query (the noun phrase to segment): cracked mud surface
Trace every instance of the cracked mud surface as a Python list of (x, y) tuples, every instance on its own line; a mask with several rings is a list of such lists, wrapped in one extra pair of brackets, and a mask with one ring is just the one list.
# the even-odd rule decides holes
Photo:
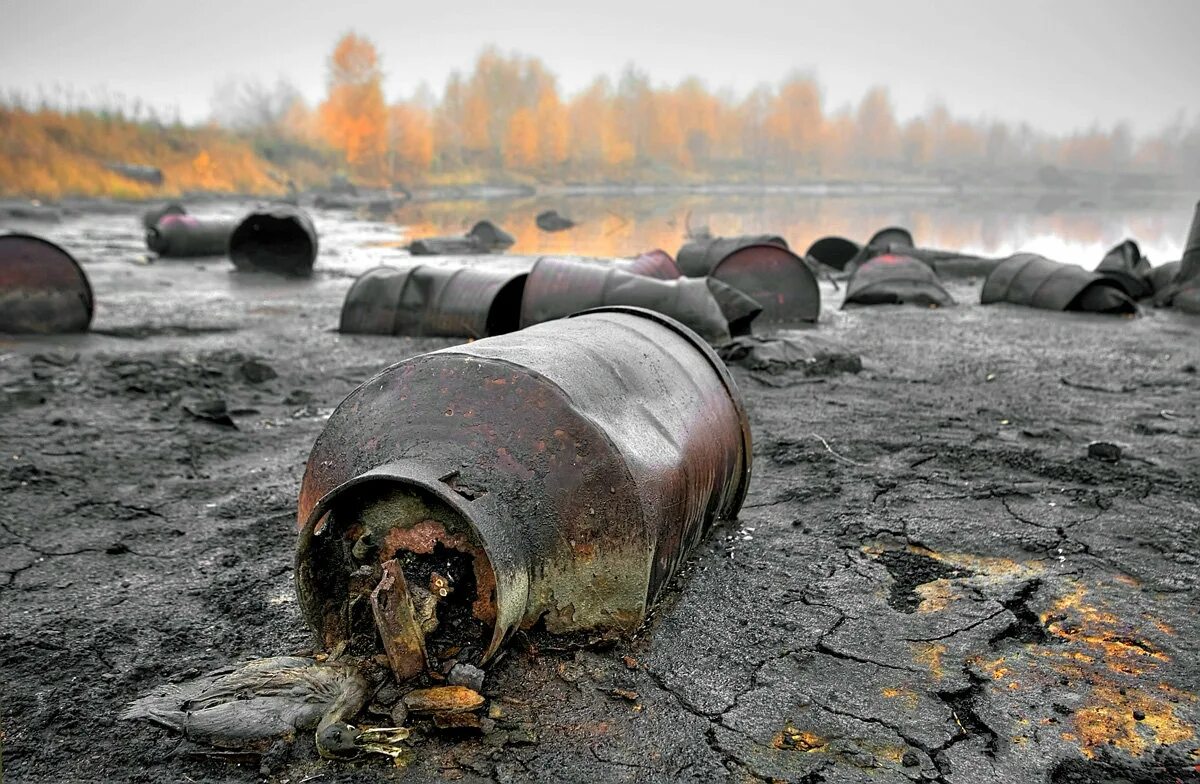
[[(606, 650), (563, 650), (546, 638), (520, 640), (489, 675), (485, 691), (499, 712), (498, 731), (482, 739), (423, 738), (410, 769), (395, 772), (384, 759), (339, 765), (317, 759), (310, 735), (245, 764), (201, 758), (162, 730), (115, 720), (122, 707), (150, 687), (251, 657), (312, 650), (291, 591), (295, 496), (307, 453), (329, 412), (357, 383), (389, 363), (454, 341), (339, 336), (331, 333), (349, 277), (325, 273), (307, 284), (238, 278), (220, 261), (133, 266), (140, 245), (129, 216), (113, 216), (51, 237), (92, 246), (81, 255), (102, 304), (91, 337), (0, 342), (0, 608), (0, 713), (5, 781), (476, 781), (1104, 782), (1196, 781), (1198, 709), (1197, 528), (1200, 523), (1200, 320), (1155, 311), (1134, 321), (972, 305), (939, 311), (882, 307), (839, 313), (840, 295), (827, 288), (821, 333), (863, 356), (862, 373), (812, 378), (799, 373), (760, 379), (737, 369), (755, 431), (754, 481), (739, 522), (713, 532), (639, 637)], [(1086, 447), (1093, 439), (1120, 443), (1125, 454), (1117, 464), (1090, 459)], [(975, 287), (957, 283), (951, 291), (960, 302), (975, 301)]]

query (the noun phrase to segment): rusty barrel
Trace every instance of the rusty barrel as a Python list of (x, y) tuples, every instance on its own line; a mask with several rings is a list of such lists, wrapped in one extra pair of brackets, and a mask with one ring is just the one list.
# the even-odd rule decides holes
[(930, 307), (940, 307), (954, 305), (954, 300), (942, 285), (934, 271), (924, 263), (908, 256), (886, 253), (856, 266), (848, 282), (843, 306), (852, 305), (906, 304)]
[(486, 661), (514, 631), (541, 623), (551, 634), (596, 629), (634, 630), (688, 554), (714, 524), (737, 516), (748, 489), (752, 457), (750, 430), (737, 386), (714, 351), (684, 325), (647, 310), (606, 308), (404, 360), (373, 377), (348, 396), (331, 416), (309, 455), (298, 502), (297, 587), (303, 613), (326, 647), (348, 640), (375, 641), (373, 628), (354, 634), (365, 599), (383, 567), (403, 563), (409, 584), (429, 578), (421, 566), (430, 558), (438, 566), (467, 558), (454, 604), (470, 617), (442, 622), (446, 635), (467, 627), (478, 637), (479, 660)]
[(0, 236), (0, 333), (19, 334), (45, 334), (83, 332), (88, 329), (93, 315), (94, 305), (93, 293), (87, 277), (80, 265), (67, 251), (53, 243), (33, 235), (14, 233)]
[(981, 304), (1004, 302), (1036, 308), (1065, 311), (1082, 311), (1121, 314), (1137, 313), (1137, 306), (1117, 283), (1078, 266), (1054, 261), (1036, 254), (1021, 253), (999, 262), (985, 280), (981, 293)]
[(146, 242), (149, 249), (162, 257), (176, 258), (222, 256), (228, 252), (230, 238), (238, 223), (236, 219), (209, 217), (200, 217), (184, 214), (168, 214), (159, 219), (154, 226), (146, 230)]
[(834, 269), (843, 270), (850, 262), (858, 257), (862, 249), (859, 244), (847, 238), (839, 236), (826, 236), (813, 242), (806, 251), (805, 256)]
[(755, 301), (714, 278), (683, 278), (664, 280), (636, 274), (606, 261), (565, 257), (543, 257), (534, 264), (527, 279), (521, 304), (520, 319), (522, 327), (564, 317), (580, 311), (603, 306), (630, 306), (646, 308), (678, 320), (710, 342), (725, 342), (734, 334), (746, 334), (761, 308)]
[(682, 247), (677, 255), (677, 262), (684, 275), (691, 277), (711, 276), (746, 294), (762, 306), (761, 322), (778, 323), (816, 322), (820, 311), (820, 291), (816, 277), (805, 261), (790, 251), (782, 238), (771, 235), (693, 240)]
[(348, 291), (342, 307), (339, 329), (343, 333), (480, 338), (515, 331), (519, 326), (522, 295), (531, 259), (505, 257), (501, 263), (484, 265), (412, 265), (405, 267), (379, 267), (363, 273)]
[(624, 259), (616, 260), (616, 263), (629, 271), (641, 275), (666, 280), (676, 279), (683, 276), (673, 257), (665, 251), (660, 249), (654, 249), (640, 254), (632, 259)]
[(1136, 241), (1128, 239), (1109, 250), (1096, 268), (1096, 273), (1118, 284), (1128, 296), (1134, 299), (1142, 299), (1150, 296), (1155, 292), (1151, 278), (1151, 265), (1148, 259), (1143, 256)]
[(143, 228), (147, 230), (152, 229), (160, 220), (169, 215), (182, 215), (187, 214), (186, 208), (180, 202), (171, 202), (153, 207), (143, 213), (141, 219)]
[(307, 213), (295, 206), (279, 204), (256, 210), (244, 217), (234, 230), (229, 239), (229, 257), (239, 270), (272, 272), (284, 275), (302, 277), (310, 275), (318, 253), (318, 238), (316, 230)]

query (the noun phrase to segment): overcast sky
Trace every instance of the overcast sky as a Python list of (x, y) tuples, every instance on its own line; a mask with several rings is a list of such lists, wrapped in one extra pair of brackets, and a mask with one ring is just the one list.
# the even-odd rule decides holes
[(1200, 0), (735, 0), (489, 0), (396, 0), (315, 2), (311, 0), (199, 0), (174, 4), (155, 0), (0, 0), (0, 88), (30, 91), (62, 85), (91, 92), (102, 88), (166, 108), (177, 107), (185, 121), (207, 119), (215, 83), (231, 76), (253, 76), (268, 82), (285, 75), (315, 102), (324, 92), (326, 60), (337, 38), (351, 28), (370, 37), (382, 52), (388, 97), (407, 95), (424, 81), (438, 94), (452, 69), (469, 70), (478, 51), (487, 44), (542, 58), (568, 94), (602, 73), (614, 75), (631, 61), (661, 84), (695, 73), (711, 87), (744, 91), (796, 69), (813, 71), (824, 86), (827, 108), (856, 101), (871, 84), (888, 85), (901, 118), (918, 113), (939, 97), (958, 115), (1022, 121), (1056, 133), (1129, 119), (1139, 133), (1159, 129), (1185, 110), (1189, 119), (1200, 111), (1200, 52), (1194, 41), (1200, 26)]

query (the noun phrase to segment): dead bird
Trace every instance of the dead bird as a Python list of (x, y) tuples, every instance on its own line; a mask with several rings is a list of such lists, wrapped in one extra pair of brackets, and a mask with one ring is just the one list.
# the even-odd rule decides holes
[(131, 703), (121, 717), (125, 720), (146, 720), (182, 734), (185, 738), (224, 748), (250, 748), (274, 738), (316, 729), (316, 746), (322, 757), (349, 758), (367, 751), (387, 754), (397, 759), (406, 750), (398, 744), (409, 735), (406, 728), (384, 728), (361, 730), (350, 723), (363, 707), (373, 691), (369, 680), (354, 663), (321, 661), (312, 658), (288, 656), (254, 660), (242, 666), (221, 668), (182, 685), (168, 685)]

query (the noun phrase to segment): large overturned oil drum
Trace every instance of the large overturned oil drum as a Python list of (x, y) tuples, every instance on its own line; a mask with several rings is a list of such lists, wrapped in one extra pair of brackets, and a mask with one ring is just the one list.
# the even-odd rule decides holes
[(607, 308), (415, 357), (391, 366), (352, 392), (330, 417), (309, 458), (299, 497), (296, 581), (302, 612), (327, 649), (347, 643), (351, 652), (376, 653), (381, 643), (398, 677), (408, 677), (449, 656), (487, 661), (514, 631), (538, 626), (554, 634), (599, 629), (634, 630), (693, 548), (716, 522), (735, 518), (748, 488), (752, 455), (750, 430), (736, 385), (715, 352), (689, 329), (659, 314), (638, 309)]
[(84, 332), (88, 329), (93, 315), (94, 303), (91, 286), (81, 266), (67, 251), (52, 242), (33, 235), (13, 233), (0, 236), (0, 333), (19, 334), (46, 334)]
[(666, 251), (659, 249), (654, 249), (640, 254), (632, 259), (617, 260), (617, 264), (631, 272), (641, 275), (667, 280), (680, 278), (682, 274), (674, 259)]
[(843, 306), (852, 305), (905, 304), (929, 307), (941, 307), (953, 305), (954, 301), (932, 269), (922, 262), (908, 256), (886, 253), (856, 266), (849, 280)]
[(296, 206), (279, 204), (256, 210), (245, 216), (237, 226), (229, 238), (229, 256), (238, 270), (271, 272), (288, 276), (303, 277), (311, 274), (318, 252), (318, 239), (316, 230), (309, 216)]
[(636, 274), (612, 264), (577, 258), (543, 257), (533, 265), (525, 285), (521, 308), (521, 327), (564, 317), (580, 311), (603, 306), (632, 306), (646, 308), (678, 320), (710, 342), (724, 342), (733, 335), (749, 333), (751, 322), (763, 309), (752, 299), (715, 278), (683, 278), (663, 280)]
[(236, 219), (213, 217), (200, 217), (184, 214), (168, 214), (159, 219), (145, 234), (147, 247), (161, 257), (176, 258), (223, 256), (228, 253), (230, 238), (240, 222)]
[(160, 220), (168, 215), (182, 215), (187, 214), (186, 208), (181, 203), (175, 202), (171, 202), (153, 207), (143, 213), (141, 219), (143, 228), (147, 230), (152, 229)]
[(805, 254), (806, 257), (837, 270), (843, 270), (852, 261), (858, 257), (862, 248), (858, 243), (841, 236), (828, 236), (819, 239), (811, 244)]
[(1118, 284), (1127, 295), (1135, 300), (1144, 298), (1153, 294), (1154, 290), (1150, 277), (1151, 267), (1150, 261), (1143, 256), (1137, 243), (1132, 240), (1125, 240), (1107, 252), (1095, 270), (1098, 274)]
[(350, 288), (343, 303), (339, 331), (343, 333), (480, 338), (515, 331), (519, 326), (522, 295), (532, 259), (506, 256), (501, 264), (473, 265), (449, 263), (442, 265), (412, 265), (405, 267), (379, 267), (363, 273)]
[(677, 263), (684, 275), (691, 277), (713, 277), (748, 295), (763, 307), (760, 322), (777, 323), (816, 322), (820, 311), (820, 292), (816, 277), (805, 261), (790, 251), (782, 238), (770, 235), (744, 237), (695, 239), (683, 246), (677, 255)]
[(999, 263), (985, 280), (981, 295), (981, 304), (1004, 302), (1041, 309), (1121, 314), (1137, 313), (1137, 306), (1117, 283), (1078, 266), (1056, 262), (1036, 254), (1025, 253), (1015, 255)]

